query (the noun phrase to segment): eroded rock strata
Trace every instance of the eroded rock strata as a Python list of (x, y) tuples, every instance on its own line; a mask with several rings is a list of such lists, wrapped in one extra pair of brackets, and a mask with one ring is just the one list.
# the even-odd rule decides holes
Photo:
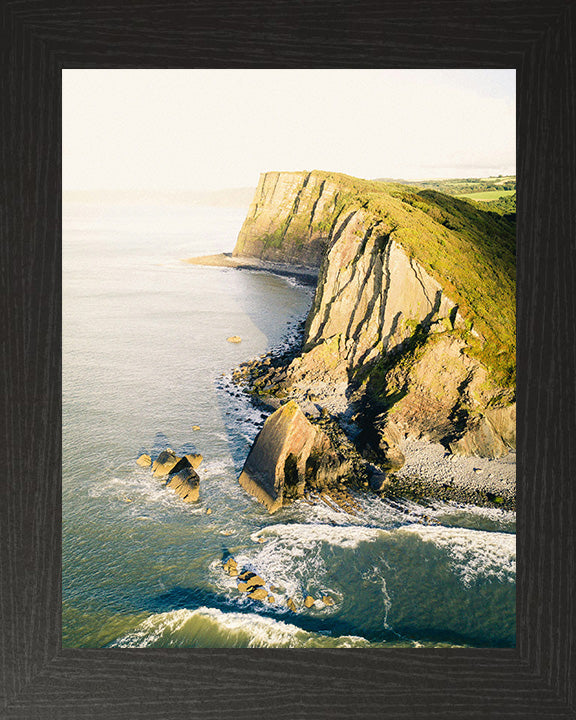
[[(315, 171), (311, 173), (266, 173), (261, 179), (233, 255), (319, 268), (317, 289), (298, 352), (293, 357), (252, 364), (248, 374), (260, 399), (274, 406), (292, 398), (311, 419), (323, 411), (337, 418), (366, 458), (387, 472), (402, 466), (401, 440), (418, 437), (443, 444), (450, 453), (498, 458), (515, 446), (514, 226), (509, 220), (477, 209), (458, 199), (404, 186), (366, 182), (345, 176)], [(279, 502), (274, 483), (267, 485), (270, 507)]]

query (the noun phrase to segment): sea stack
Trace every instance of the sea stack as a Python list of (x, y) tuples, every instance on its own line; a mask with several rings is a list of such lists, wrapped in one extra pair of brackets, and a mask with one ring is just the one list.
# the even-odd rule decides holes
[(333, 449), (327, 435), (310, 423), (296, 402), (290, 401), (281, 407), (267, 419), (251, 449), (239, 479), (240, 485), (266, 507), (270, 513), (276, 512), (286, 502), (303, 496), (305, 485), (321, 488), (338, 481), (349, 469)]

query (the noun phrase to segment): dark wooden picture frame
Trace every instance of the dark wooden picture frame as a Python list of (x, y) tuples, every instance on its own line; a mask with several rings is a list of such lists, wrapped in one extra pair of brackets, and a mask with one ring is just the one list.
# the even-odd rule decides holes
[[(576, 84), (576, 6), (568, 0), (413, 0), (401, 3), (384, 0), (373, 7), (341, 2), (268, 4), (198, 3), (188, 0), (113, 0), (99, 5), (83, 0), (7, 0), (1, 5), (1, 228), (0, 253), (2, 400), (0, 436), (4, 451), (0, 509), (2, 536), (0, 548), (0, 718), (78, 720), (85, 718), (193, 719), (251, 718), (256, 714), (287, 720), (358, 718), (450, 719), (479, 718), (576, 718), (575, 580), (575, 419), (574, 256)], [(87, 67), (275, 67), (407, 67), (516, 68), (518, 96), (518, 490), (517, 649), (431, 650), (61, 650), (61, 379), (61, 208), (61, 69)]]

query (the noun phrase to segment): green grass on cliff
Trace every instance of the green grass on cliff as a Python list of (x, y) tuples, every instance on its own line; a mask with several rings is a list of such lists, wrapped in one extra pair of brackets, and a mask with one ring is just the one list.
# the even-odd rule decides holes
[(466, 319), (469, 330), (473, 328), (482, 336), (475, 339), (470, 331), (467, 335), (471, 353), (487, 365), (497, 383), (509, 388), (515, 386), (515, 217), (484, 209), (481, 203), (475, 203), (433, 190), (379, 181), (367, 181), (340, 174), (315, 171), (323, 179), (332, 181), (341, 188), (332, 207), (320, 221), (322, 231), (328, 230), (340, 215), (362, 207), (374, 216), (399, 244), (443, 285), (448, 296), (459, 305), (460, 314)]

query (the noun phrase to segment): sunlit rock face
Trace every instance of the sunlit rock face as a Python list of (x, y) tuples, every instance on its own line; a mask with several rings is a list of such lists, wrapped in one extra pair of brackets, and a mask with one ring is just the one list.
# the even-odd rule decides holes
[(266, 507), (273, 514), (287, 502), (302, 496), (307, 485), (319, 489), (334, 483), (349, 470), (348, 464), (342, 462), (333, 449), (329, 439), (324, 432), (310, 423), (295, 401), (291, 401), (281, 407), (267, 419), (251, 449), (239, 479), (240, 485)]
[(322, 223), (326, 213), (334, 209), (335, 199), (338, 193), (338, 185), (325, 179), (319, 173), (297, 172), (273, 172), (262, 174), (246, 219), (240, 232), (233, 255), (256, 257), (264, 260), (318, 267), (329, 240), (329, 227)]

